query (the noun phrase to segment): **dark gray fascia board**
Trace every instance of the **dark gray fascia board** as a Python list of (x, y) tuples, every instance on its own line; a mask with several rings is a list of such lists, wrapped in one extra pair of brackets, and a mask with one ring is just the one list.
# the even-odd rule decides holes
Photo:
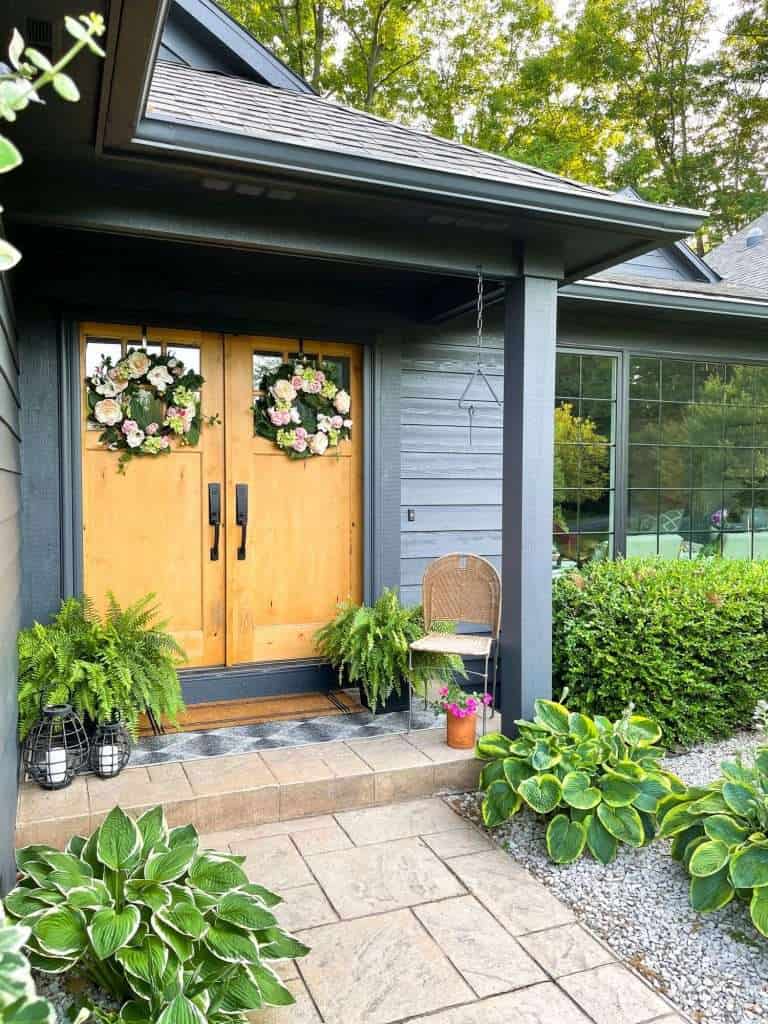
[(203, 32), (207, 33), (228, 49), (261, 77), (274, 86), (315, 95), (315, 90), (302, 78), (291, 70), (212, 0), (171, 0), (176, 5), (198, 24)]
[(678, 291), (665, 290), (662, 286), (657, 289), (650, 289), (638, 286), (619, 285), (608, 282), (578, 282), (562, 287), (559, 293), (562, 298), (605, 303), (638, 306), (649, 308), (675, 310), (712, 315), (734, 316), (758, 319), (768, 319), (768, 301), (753, 300), (721, 295), (706, 296)]
[(675, 242), (675, 248), (682, 259), (693, 267), (698, 273), (702, 275), (702, 279), (711, 283), (716, 283), (722, 280), (721, 276), (711, 267), (683, 240)]
[(610, 198), (493, 181), (341, 153), (276, 141), (263, 140), (145, 116), (131, 142), (131, 148), (221, 162), (308, 177), (321, 178), (462, 201), (477, 201), (489, 205), (526, 210), (560, 217), (567, 216), (586, 223), (599, 223), (648, 234), (649, 239), (661, 240), (666, 235), (673, 241), (694, 233), (707, 215), (701, 211), (621, 202)]

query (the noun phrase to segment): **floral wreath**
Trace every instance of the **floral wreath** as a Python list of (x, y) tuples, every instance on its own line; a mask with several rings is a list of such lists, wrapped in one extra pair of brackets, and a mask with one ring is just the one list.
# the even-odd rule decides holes
[[(111, 356), (103, 356), (100, 364), (86, 380), (89, 420), (103, 427), (98, 441), (112, 451), (121, 451), (118, 470), (124, 472), (125, 463), (136, 456), (154, 456), (171, 451), (171, 440), (175, 438), (183, 445), (198, 444), (202, 422), (200, 407), (200, 391), (205, 378), (183, 366), (183, 362), (173, 355), (150, 354), (142, 349), (129, 349), (127, 355), (113, 364)], [(218, 416), (207, 417), (208, 424), (218, 422)]]
[(351, 405), (350, 395), (339, 387), (337, 368), (330, 364), (304, 359), (284, 362), (277, 367), (264, 373), (258, 388), (264, 393), (253, 403), (255, 434), (271, 440), (292, 458), (300, 459), (324, 455), (329, 448), (337, 448), (340, 442), (351, 437), (352, 420), (348, 418)]

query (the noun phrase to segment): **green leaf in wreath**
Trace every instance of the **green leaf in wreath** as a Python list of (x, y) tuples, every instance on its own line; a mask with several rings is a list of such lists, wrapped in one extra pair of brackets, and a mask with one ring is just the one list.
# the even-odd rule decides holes
[(518, 811), (521, 805), (521, 797), (505, 779), (491, 783), (486, 792), (482, 805), (482, 813), (483, 821), (486, 827), (493, 828), (506, 821)]
[(587, 845), (592, 855), (600, 864), (607, 865), (615, 859), (618, 849), (618, 839), (605, 829), (597, 815), (590, 815), (586, 830), (586, 837)]
[(557, 808), (562, 796), (562, 790), (560, 781), (555, 775), (543, 773), (525, 780), (518, 786), (518, 793), (534, 811), (540, 814), (546, 814)]
[(642, 822), (639, 814), (632, 806), (625, 806), (613, 807), (601, 802), (597, 809), (597, 814), (601, 823), (606, 830), (618, 840), (632, 846), (639, 847), (643, 845), (645, 834)]
[(768, 937), (768, 888), (764, 887), (760, 887), (753, 890), (750, 905), (750, 916), (757, 930), (764, 936)]
[(768, 885), (768, 843), (752, 845), (734, 854), (730, 863), (730, 877), (733, 884), (736, 888), (749, 888), (760, 887)]
[(129, 943), (138, 929), (141, 919), (139, 910), (133, 906), (128, 906), (119, 911), (110, 908), (97, 912), (93, 917), (88, 928), (88, 933), (94, 953), (98, 959), (102, 960), (112, 955), (115, 951)]
[(583, 824), (572, 820), (565, 814), (558, 814), (549, 823), (546, 834), (547, 849), (550, 857), (555, 863), (562, 864), (572, 863), (580, 857), (586, 844), (586, 831)]
[(692, 877), (689, 892), (691, 905), (696, 912), (705, 913), (720, 909), (730, 902), (734, 895), (734, 889), (728, 878), (728, 869), (727, 865), (714, 874), (703, 877)]
[(568, 735), (570, 726), (569, 721), (569, 712), (563, 705), (553, 701), (541, 699), (537, 699), (534, 704), (534, 722), (551, 732), (557, 734)]
[(87, 936), (84, 916), (79, 912), (65, 907), (53, 907), (32, 921), (31, 928), (37, 942), (44, 954), (50, 954), (57, 957), (79, 957), (87, 948)]
[(562, 781), (562, 797), (572, 807), (584, 810), (588, 810), (596, 806), (601, 800), (600, 790), (590, 785), (590, 777), (586, 772), (578, 771), (571, 771), (566, 774)]
[(720, 840), (713, 840), (707, 839), (698, 845), (692, 854), (688, 863), (688, 869), (691, 874), (697, 877), (704, 877), (714, 874), (722, 869), (729, 861), (729, 846)]
[(749, 834), (749, 829), (740, 825), (737, 820), (728, 815), (718, 814), (706, 818), (703, 823), (704, 830), (709, 838), (713, 840), (719, 840), (730, 846), (736, 846), (745, 841)]
[(135, 822), (118, 807), (114, 807), (100, 826), (96, 851), (98, 859), (105, 866), (113, 870), (125, 870), (134, 867), (138, 862), (142, 844), (141, 834)]

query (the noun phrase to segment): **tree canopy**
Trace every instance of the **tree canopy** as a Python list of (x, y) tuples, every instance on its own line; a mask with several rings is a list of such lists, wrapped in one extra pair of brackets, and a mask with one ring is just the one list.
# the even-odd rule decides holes
[(554, 0), (302, 0), (219, 0), (222, 6), (322, 94), (340, 102), (559, 173), (608, 188), (635, 187), (645, 199), (706, 209), (711, 216), (698, 243), (703, 249), (768, 209), (768, 0), (730, 0), (727, 19), (720, 15), (715, 0), (572, 0), (565, 10)]

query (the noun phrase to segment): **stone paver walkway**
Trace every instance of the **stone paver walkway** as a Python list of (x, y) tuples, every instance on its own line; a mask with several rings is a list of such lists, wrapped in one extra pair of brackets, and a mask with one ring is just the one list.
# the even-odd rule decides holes
[(295, 963), (281, 965), (281, 972), (297, 1000), (296, 1006), (252, 1013), (252, 1024), (501, 1024), (677, 1024), (686, 1020), (578, 923), (571, 910), (438, 797), (259, 825), (202, 836), (203, 844), (242, 853), (251, 879), (279, 891), (286, 900), (277, 910), (281, 923), (312, 947), (310, 955)]

